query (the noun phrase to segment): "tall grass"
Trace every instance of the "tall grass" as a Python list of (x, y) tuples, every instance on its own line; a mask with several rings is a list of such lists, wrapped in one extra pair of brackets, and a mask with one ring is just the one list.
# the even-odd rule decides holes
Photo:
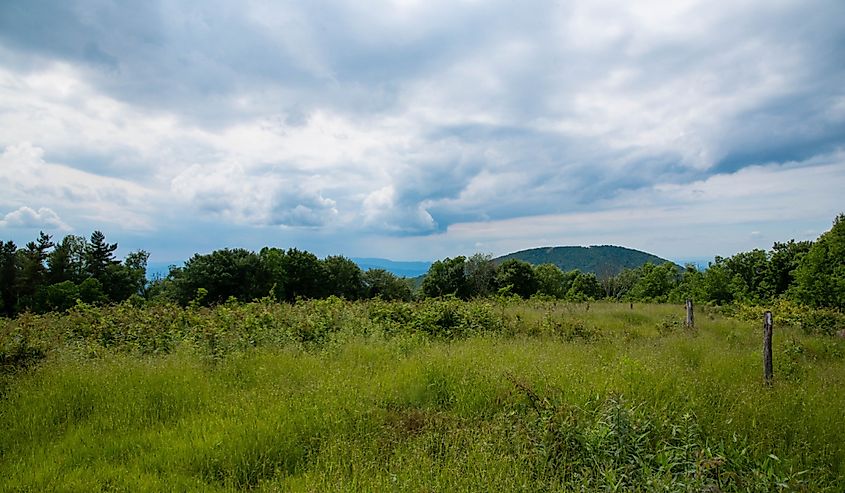
[(845, 491), (845, 436), (840, 432), (845, 412), (845, 342), (786, 327), (775, 328), (775, 386), (763, 387), (758, 324), (723, 318), (718, 313), (699, 313), (695, 332), (681, 327), (683, 308), (667, 305), (578, 304), (434, 301), (421, 304), (353, 303), (332, 300), (291, 306), (266, 303), (183, 310), (175, 307), (81, 308), (65, 316), (28, 317), (3, 324), (7, 371), (0, 406), (0, 491), (453, 491)]

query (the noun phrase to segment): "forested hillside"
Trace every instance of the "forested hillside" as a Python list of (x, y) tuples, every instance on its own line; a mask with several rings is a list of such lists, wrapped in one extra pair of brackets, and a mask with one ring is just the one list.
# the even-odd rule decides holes
[(603, 245), (586, 247), (578, 246), (563, 246), (536, 248), (519, 251), (496, 258), (495, 262), (500, 263), (508, 259), (515, 259), (527, 262), (533, 265), (550, 264), (554, 265), (563, 271), (578, 270), (582, 272), (594, 273), (599, 276), (615, 275), (626, 269), (634, 269), (649, 263), (659, 265), (670, 261), (642, 251), (618, 246)]

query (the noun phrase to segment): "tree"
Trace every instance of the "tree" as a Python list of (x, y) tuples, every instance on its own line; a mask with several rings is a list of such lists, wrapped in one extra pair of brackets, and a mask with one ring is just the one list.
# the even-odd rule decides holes
[(538, 287), (537, 292), (544, 295), (560, 299), (563, 299), (570, 287), (568, 278), (564, 272), (555, 265), (546, 263), (534, 267), (534, 272)]
[(597, 299), (601, 298), (603, 294), (603, 290), (595, 274), (581, 272), (577, 270), (573, 270), (566, 274), (571, 279), (570, 283), (570, 287), (566, 295), (566, 299), (573, 301), (584, 301), (590, 299)]
[(424, 295), (428, 297), (439, 297), (449, 295), (453, 295), (462, 298), (466, 298), (469, 290), (466, 282), (465, 263), (466, 259), (462, 256), (458, 256), (453, 259), (448, 257), (443, 260), (434, 262), (430, 267), (422, 283), (422, 290)]
[(734, 298), (754, 302), (758, 302), (769, 297), (771, 290), (767, 282), (769, 271), (769, 262), (766, 252), (760, 249), (755, 249), (748, 252), (740, 252), (725, 260), (724, 265), (731, 275), (731, 282)]
[(123, 264), (113, 264), (109, 265), (104, 276), (105, 281), (106, 294), (111, 301), (119, 302), (127, 299), (133, 295), (144, 295), (146, 284), (146, 268), (149, 257), (149, 253), (142, 250), (129, 253), (124, 260)]
[(215, 251), (207, 255), (196, 254), (186, 262), (184, 268), (172, 270), (169, 276), (176, 286), (177, 298), (180, 303), (186, 304), (195, 298), (198, 290), (203, 287), (207, 292), (203, 303), (218, 303), (226, 301), (231, 296), (243, 301), (248, 301), (266, 295), (259, 288), (260, 271), (261, 265), (258, 255), (245, 249), (224, 249)]
[(258, 289), (266, 295), (272, 295), (275, 299), (280, 300), (286, 299), (285, 292), (285, 287), (287, 283), (287, 277), (284, 268), (284, 262), (285, 252), (278, 248), (265, 247), (260, 250), (259, 257), (260, 270), (258, 277)]
[(75, 306), (76, 300), (81, 298), (79, 288), (73, 281), (67, 280), (59, 283), (52, 284), (45, 289), (45, 293), (39, 311), (43, 312), (50, 311), (65, 311)]
[(407, 280), (398, 277), (392, 273), (382, 269), (370, 269), (362, 274), (362, 279), (365, 290), (365, 296), (368, 298), (380, 298), (384, 300), (395, 300), (410, 301), (412, 296), (412, 292)]
[(54, 246), (49, 235), (39, 232), (39, 238), (34, 242), (27, 242), (25, 249), (17, 250), (17, 260), (19, 268), (17, 279), (17, 285), (19, 309), (31, 309), (37, 304), (36, 297), (39, 290), (45, 287), (47, 272), (45, 262), (48, 255), (48, 250)]
[(47, 259), (48, 271), (48, 279), (51, 284), (60, 283), (64, 281), (72, 281), (75, 283), (79, 283), (83, 281), (87, 275), (86, 268), (87, 242), (85, 237), (69, 235), (64, 237), (60, 243), (56, 244), (54, 250), (49, 254)]
[(531, 264), (517, 259), (507, 259), (498, 266), (496, 276), (496, 282), (500, 289), (508, 289), (512, 293), (527, 298), (536, 293), (538, 288), (538, 284)]
[(488, 254), (475, 253), (466, 260), (464, 265), (467, 295), (470, 297), (482, 297), (487, 296), (495, 290), (495, 285), (496, 265), (492, 260), (492, 256)]
[(86, 254), (86, 269), (90, 276), (100, 280), (105, 276), (109, 266), (118, 263), (114, 258), (114, 252), (118, 246), (117, 244), (110, 244), (105, 241), (105, 235), (98, 230), (92, 233), (90, 241), (87, 245)]
[(108, 299), (103, 290), (103, 286), (99, 280), (93, 277), (89, 277), (79, 284), (79, 298), (82, 302), (90, 304), (97, 304), (106, 303)]
[(703, 303), (706, 299), (703, 293), (703, 273), (693, 264), (687, 264), (682, 273), (679, 281), (673, 290), (669, 293), (668, 301), (672, 303), (681, 303), (688, 299)]
[(4, 315), (11, 318), (16, 312), (18, 302), (17, 279), (17, 245), (12, 241), (8, 241), (4, 243), (0, 241), (0, 306)]
[(334, 295), (349, 300), (355, 300), (361, 298), (364, 293), (364, 286), (362, 276), (362, 272), (359, 266), (351, 260), (342, 256), (329, 256), (323, 260), (322, 264), (325, 272), (325, 279), (326, 281), (325, 292), (330, 295)]
[(724, 258), (717, 256), (714, 262), (709, 264), (708, 268), (704, 273), (701, 280), (701, 292), (703, 297), (703, 301), (711, 302), (720, 305), (729, 304), (734, 300), (734, 296), (731, 286), (731, 272), (724, 266)]
[(795, 281), (795, 271), (800, 264), (802, 259), (809, 251), (813, 243), (809, 241), (802, 241), (796, 242), (794, 239), (784, 243), (780, 242), (774, 242), (769, 259), (769, 266), (766, 283), (770, 290), (769, 295), (773, 297), (780, 296), (786, 293)]
[(287, 250), (286, 254), (281, 260), (281, 265), (286, 276), (285, 293), (287, 301), (293, 301), (299, 298), (320, 298), (325, 296), (326, 278), (326, 272), (323, 265), (315, 255), (309, 252), (292, 248)]
[(603, 290), (606, 297), (614, 298), (618, 300), (629, 298), (628, 294), (638, 282), (641, 276), (642, 272), (640, 268), (630, 269), (626, 268), (614, 276), (599, 278), (599, 282)]
[(661, 302), (667, 301), (668, 295), (677, 284), (679, 275), (677, 268), (672, 262), (667, 262), (659, 266), (650, 263), (646, 263), (638, 269), (640, 273), (637, 281), (627, 294), (629, 299), (646, 301)]
[(812, 307), (827, 307), (845, 310), (845, 214), (839, 214), (834, 221), (833, 227), (828, 231), (822, 234), (801, 259), (798, 267), (795, 271), (795, 279), (794, 296), (800, 301)]

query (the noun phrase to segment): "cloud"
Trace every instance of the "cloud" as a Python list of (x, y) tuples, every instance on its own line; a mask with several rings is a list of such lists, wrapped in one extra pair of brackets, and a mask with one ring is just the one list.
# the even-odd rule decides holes
[[(1, 207), (11, 210), (33, 203), (44, 204), (73, 224), (159, 230), (165, 223), (216, 224), (242, 237), (244, 226), (265, 234), (270, 227), (302, 242), (331, 237), (339, 245), (410, 245), (420, 236), (447, 243), (444, 249), (463, 247), (453, 233), (473, 225), (498, 225), (517, 242), (508, 226), (541, 217), (595, 217), (593, 232), (600, 237), (620, 204), (680, 212), (715, 193), (703, 185), (716, 182), (725, 190), (747, 170), (816, 162), (845, 148), (845, 4), (837, 0), (714, 3), (694, 0), (645, 2), (578, 0), (564, 2), (386, 1), (367, 4), (342, 0), (234, 3), (217, 0), (197, 4), (60, 1), (38, 3), (10, 0), (0, 4), (0, 163)], [(828, 199), (829, 189), (790, 190), (798, 206)], [(554, 239), (527, 231), (524, 241)], [(715, 200), (710, 205), (719, 216), (729, 215)]]
[(145, 213), (152, 193), (144, 188), (129, 181), (97, 175), (81, 171), (59, 164), (50, 163), (44, 160), (44, 150), (27, 142), (7, 146), (0, 155), (0, 183), (5, 192), (0, 204), (7, 206), (36, 200), (43, 203), (56, 204), (74, 215), (105, 223), (118, 224), (122, 227), (140, 229), (149, 227), (149, 219)]
[[(838, 152), (807, 161), (749, 167), (730, 174), (722, 174), (686, 184), (660, 183), (637, 190), (630, 190), (596, 205), (595, 210), (573, 213), (539, 215), (494, 221), (470, 222), (453, 225), (437, 240), (449, 244), (469, 245), (471, 241), (480, 241), (497, 254), (544, 245), (563, 245), (620, 244), (659, 253), (665, 256), (705, 256), (716, 253), (727, 255), (757, 247), (769, 248), (774, 241), (815, 239), (816, 235), (801, 225), (819, 224), (818, 232), (828, 229), (830, 220), (841, 211), (841, 187), (845, 180), (845, 153)], [(807, 201), (803, 190), (813, 190), (815, 200)]]
[(24, 206), (7, 214), (0, 221), (0, 227), (8, 228), (47, 229), (54, 228), (66, 231), (73, 229), (68, 225), (51, 209), (42, 207), (36, 211), (29, 207)]
[(247, 223), (262, 226), (314, 227), (324, 226), (331, 222), (338, 213), (335, 200), (324, 197), (319, 189), (319, 176), (299, 177), (269, 172), (250, 174), (239, 163), (223, 163), (210, 166), (193, 165), (172, 180), (171, 189), (174, 194), (188, 201), (197, 211), (237, 223)]

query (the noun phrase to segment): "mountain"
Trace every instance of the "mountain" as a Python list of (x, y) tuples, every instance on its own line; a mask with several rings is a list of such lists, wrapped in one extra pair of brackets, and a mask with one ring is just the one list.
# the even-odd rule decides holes
[(520, 260), (536, 265), (550, 263), (555, 265), (565, 272), (577, 269), (583, 272), (592, 272), (599, 276), (606, 275), (614, 275), (626, 268), (636, 268), (650, 262), (659, 265), (670, 261), (648, 253), (623, 247), (607, 245), (586, 247), (574, 246), (542, 247), (515, 252), (493, 259), (497, 264), (512, 258)]
[(431, 262), (419, 261), (395, 261), (379, 258), (354, 258), (349, 258), (354, 262), (364, 271), (371, 269), (383, 269), (401, 277), (416, 277), (425, 274), (431, 265)]

